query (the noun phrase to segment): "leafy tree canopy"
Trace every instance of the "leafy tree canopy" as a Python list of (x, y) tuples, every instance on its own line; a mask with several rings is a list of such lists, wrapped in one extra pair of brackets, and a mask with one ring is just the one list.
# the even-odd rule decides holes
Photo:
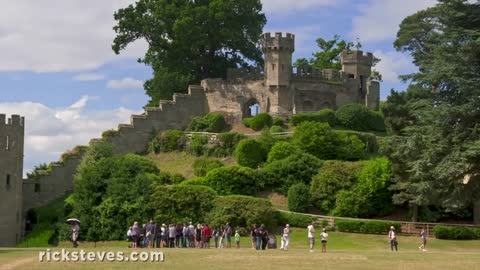
[(153, 78), (147, 81), (144, 85), (146, 92), (151, 98), (148, 106), (158, 106), (158, 100), (170, 98), (174, 92), (185, 92), (189, 83), (194, 83), (208, 77), (225, 77), (227, 68), (242, 66), (247, 66), (252, 62), (258, 64), (262, 63), (261, 51), (257, 45), (266, 19), (265, 15), (261, 13), (262, 5), (260, 0), (163, 0), (141, 0), (115, 12), (114, 19), (118, 22), (114, 27), (116, 34), (112, 47), (113, 51), (118, 54), (131, 43), (139, 39), (145, 40), (148, 44), (148, 49), (143, 59), (138, 60), (153, 68)]

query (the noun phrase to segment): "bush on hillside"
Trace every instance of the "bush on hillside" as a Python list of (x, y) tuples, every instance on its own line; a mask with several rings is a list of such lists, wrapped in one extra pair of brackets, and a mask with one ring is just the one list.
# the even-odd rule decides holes
[(171, 185), (178, 184), (184, 181), (185, 181), (185, 177), (183, 175), (176, 173), (178, 174), (173, 174), (166, 172), (161, 172), (159, 173), (149, 173), (148, 176), (155, 184), (167, 185)]
[(196, 160), (195, 161), (193, 165), (194, 175), (197, 176), (204, 176), (210, 171), (217, 168), (225, 166), (224, 165), (221, 161), (217, 160), (204, 158), (201, 158)]
[(296, 184), (291, 186), (288, 190), (288, 208), (290, 211), (299, 212), (306, 212), (307, 210), (310, 206), (310, 192), (309, 188), (306, 184), (302, 183), (298, 183)]
[(266, 127), (271, 127), (273, 123), (273, 118), (267, 113), (261, 113), (249, 118), (245, 118), (243, 121), (244, 125), (256, 131), (260, 131)]
[(193, 177), (178, 184), (181, 185), (195, 185), (208, 186), (208, 183), (205, 177)]
[(208, 137), (204, 135), (203, 135), (196, 134), (192, 135), (191, 140), (186, 149), (187, 152), (191, 154), (196, 156), (200, 156), (204, 155), (207, 149), (208, 139)]
[(217, 196), (216, 192), (212, 189), (208, 187), (199, 185), (176, 185), (167, 187), (161, 185), (157, 185), (154, 190), (148, 201), (149, 208), (153, 210), (154, 219), (167, 223), (181, 223), (189, 221), (196, 222), (204, 222), (206, 220), (206, 214), (210, 211), (213, 206), (214, 201)]
[(334, 159), (336, 156), (336, 148), (338, 144), (338, 139), (336, 134), (332, 130), (330, 126), (326, 123), (315, 122), (309, 121), (301, 122), (295, 129), (292, 139), (292, 143), (307, 153), (311, 154), (322, 160), (329, 159)]
[(357, 136), (353, 135), (345, 135), (340, 133), (338, 137), (338, 144), (336, 148), (336, 158), (342, 160), (353, 161), (362, 159), (365, 155), (365, 145)]
[(392, 194), (389, 188), (392, 175), (391, 168), (391, 164), (387, 158), (378, 158), (377, 159), (369, 160), (357, 175), (357, 182), (352, 190), (341, 190), (336, 197), (335, 207), (333, 211), (333, 215), (351, 217), (362, 217), (381, 216), (389, 214), (393, 209), (392, 198)]
[(362, 131), (372, 130), (379, 131), (385, 131), (385, 127), (383, 117), (380, 113), (373, 111), (369, 109), (363, 105), (359, 104), (348, 104), (341, 107), (337, 110), (335, 115), (337, 120), (339, 124), (345, 127), (353, 130)]
[(270, 129), (270, 131), (269, 129), (270, 133), (278, 133), (283, 132), (285, 131), (283, 127), (277, 125), (273, 125)]
[(277, 223), (282, 226), (288, 224), (292, 227), (296, 227), (305, 228), (314, 221), (316, 221), (317, 218), (313, 216), (306, 215), (294, 213), (290, 213), (281, 211), (277, 211), (276, 215)]
[(157, 134), (149, 143), (149, 152), (153, 153), (168, 152), (177, 151), (181, 151), (185, 148), (186, 142), (186, 138), (183, 131), (177, 130), (167, 130)]
[(224, 131), (228, 129), (228, 126), (223, 115), (220, 113), (215, 112), (211, 112), (202, 117), (194, 117), (191, 121), (188, 127), (188, 131), (201, 132), (212, 132), (216, 133)]
[(297, 153), (284, 159), (271, 162), (266, 165), (261, 171), (265, 174), (266, 186), (275, 190), (283, 194), (287, 194), (288, 189), (293, 185), (297, 183), (304, 183), (309, 185), (312, 177), (317, 174), (322, 162), (314, 156), (304, 153)]
[(264, 184), (263, 179), (259, 173), (251, 168), (238, 166), (231, 166), (227, 167), (221, 167), (213, 170), (207, 173), (205, 177), (207, 184), (211, 187), (220, 195), (232, 195), (236, 194), (247, 195), (252, 195), (263, 188)]
[(323, 109), (317, 112), (301, 112), (294, 115), (292, 117), (290, 121), (294, 127), (301, 123), (306, 121), (321, 122), (327, 123), (331, 126), (334, 126), (336, 124), (336, 120), (335, 113), (333, 110), (329, 109)]
[(257, 140), (253, 139), (245, 139), (240, 141), (236, 148), (235, 155), (236, 160), (239, 165), (248, 167), (252, 168), (256, 168), (262, 163), (266, 160), (266, 153), (263, 149), (261, 144)]
[(251, 228), (253, 224), (264, 224), (268, 230), (273, 230), (276, 226), (276, 214), (271, 202), (267, 199), (238, 195), (233, 195), (229, 196), (222, 196), (215, 199), (213, 207), (208, 215), (207, 219), (212, 226), (223, 226), (228, 222), (234, 228)]
[(300, 149), (296, 146), (288, 142), (282, 141), (278, 141), (280, 142), (275, 143), (268, 154), (267, 161), (270, 162), (283, 159), (300, 152)]
[(225, 156), (229, 156), (233, 154), (238, 144), (242, 139), (246, 138), (244, 134), (233, 132), (227, 132), (223, 133), (218, 134), (218, 142), (219, 142), (214, 151), (214, 156), (222, 157)]
[(460, 227), (453, 227), (437, 225), (433, 227), (433, 231), (436, 238), (440, 239), (455, 240), (473, 240), (480, 239), (480, 228)]
[(365, 162), (349, 162), (332, 160), (323, 162), (322, 166), (318, 174), (313, 176), (310, 188), (311, 198), (312, 203), (316, 208), (328, 213), (334, 208), (337, 194), (341, 190), (348, 190), (352, 188), (356, 182), (356, 178), (364, 163)]
[(387, 234), (391, 226), (394, 226), (397, 233), (401, 232), (401, 222), (381, 221), (354, 220), (349, 220), (335, 219), (335, 225), (338, 231), (345, 232), (365, 233), (376, 234)]
[(284, 126), (284, 120), (282, 118), (278, 117), (274, 117), (272, 123), (273, 126), (277, 126), (282, 127)]
[(335, 130), (334, 132), (338, 134), (338, 136), (352, 136), (352, 135), (356, 136), (365, 144), (365, 148), (366, 152), (371, 153), (376, 153), (379, 151), (380, 145), (379, 141), (377, 140), (377, 136), (371, 133), (361, 132), (349, 130)]

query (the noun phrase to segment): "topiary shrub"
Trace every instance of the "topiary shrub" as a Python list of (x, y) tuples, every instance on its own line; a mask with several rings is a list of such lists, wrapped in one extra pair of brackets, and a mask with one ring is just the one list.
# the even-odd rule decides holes
[(251, 128), (256, 131), (259, 131), (266, 127), (271, 127), (273, 122), (273, 120), (271, 116), (267, 113), (259, 113), (253, 117), (244, 119), (243, 122), (247, 127)]
[(367, 233), (374, 234), (387, 234), (391, 226), (394, 226), (397, 233), (401, 232), (401, 222), (381, 221), (354, 220), (349, 220), (335, 219), (335, 225), (338, 231), (345, 232)]
[(252, 169), (247, 167), (235, 166), (230, 166), (228, 167), (222, 167), (209, 171), (205, 177), (206, 181), (210, 187), (217, 191), (219, 195), (231, 195), (235, 194), (248, 195), (252, 195), (263, 188), (264, 185), (262, 176), (256, 171)]
[(270, 201), (266, 199), (239, 195), (233, 195), (229, 196), (222, 196), (215, 199), (213, 207), (208, 215), (206, 220), (208, 220), (210, 225), (215, 226), (224, 226), (227, 222), (234, 228), (251, 228), (253, 224), (264, 224), (268, 230), (272, 230), (276, 228), (276, 213)]
[(345, 127), (353, 130), (362, 131), (372, 130), (381, 131), (385, 131), (385, 127), (383, 117), (379, 112), (372, 111), (363, 105), (359, 104), (348, 104), (341, 107), (337, 110), (335, 115), (337, 120), (339, 124)]
[(317, 218), (313, 216), (306, 215), (294, 213), (290, 213), (281, 211), (277, 211), (276, 218), (277, 218), (277, 222), (278, 224), (284, 226), (282, 225), (288, 224), (292, 227), (299, 227), (304, 228), (308, 226), (311, 222), (316, 221)]
[(294, 127), (301, 123), (307, 121), (322, 122), (327, 123), (331, 126), (334, 126), (336, 124), (336, 120), (335, 113), (333, 110), (329, 109), (323, 109), (317, 112), (301, 112), (294, 115), (292, 117), (290, 121)]
[(221, 167), (225, 166), (224, 165), (221, 161), (212, 159), (201, 158), (196, 160), (195, 161), (193, 165), (194, 175), (197, 176), (204, 176), (210, 171), (217, 168)]
[(262, 145), (257, 140), (251, 139), (245, 139), (240, 141), (235, 151), (235, 156), (236, 160), (239, 165), (248, 167), (252, 168), (256, 168), (262, 163), (266, 160), (266, 153), (263, 149)]
[(167, 130), (157, 134), (149, 143), (149, 152), (155, 153), (164, 152), (180, 151), (184, 149), (186, 144), (186, 138), (183, 131), (177, 130)]
[(433, 231), (436, 238), (440, 239), (455, 240), (471, 240), (480, 239), (480, 228), (458, 227), (451, 227), (445, 226), (437, 225), (433, 227)]
[(310, 189), (312, 204), (318, 209), (322, 210), (323, 212), (328, 213), (335, 208), (335, 204), (337, 193), (341, 190), (348, 190), (352, 188), (356, 182), (356, 178), (362, 167), (364, 166), (365, 162), (349, 162), (333, 160), (328, 161), (324, 161), (320, 170), (312, 179)]
[(288, 202), (288, 208), (290, 211), (301, 212), (306, 212), (310, 205), (310, 192), (309, 188), (306, 184), (302, 183), (298, 183), (296, 184), (291, 186), (288, 190), (288, 196), (287, 194)]
[(225, 131), (228, 127), (224, 117), (221, 113), (211, 112), (202, 117), (193, 117), (188, 127), (188, 130), (196, 132), (220, 132)]
[(282, 141), (275, 143), (268, 154), (267, 161), (270, 162), (283, 159), (300, 152), (300, 149), (296, 146), (288, 142)]

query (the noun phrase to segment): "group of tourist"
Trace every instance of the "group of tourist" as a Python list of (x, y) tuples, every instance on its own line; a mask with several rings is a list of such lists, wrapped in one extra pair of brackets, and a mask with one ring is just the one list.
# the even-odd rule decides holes
[(228, 222), (225, 226), (211, 228), (206, 224), (201, 224), (193, 225), (191, 221), (189, 224), (171, 224), (169, 225), (157, 223), (151, 219), (150, 222), (141, 226), (136, 222), (127, 230), (127, 239), (129, 243), (129, 247), (136, 248), (142, 247), (149, 248), (210, 248), (211, 239), (215, 248), (230, 248), (233, 235), (236, 247), (240, 248), (240, 234), (236, 230), (234, 235), (233, 231)]

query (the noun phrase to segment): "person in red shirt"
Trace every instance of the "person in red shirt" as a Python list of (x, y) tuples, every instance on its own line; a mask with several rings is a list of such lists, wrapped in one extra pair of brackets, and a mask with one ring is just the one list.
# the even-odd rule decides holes
[(203, 228), (204, 236), (204, 247), (206, 248), (210, 248), (210, 241), (211, 235), (211, 231), (208, 225), (209, 224), (205, 224)]

